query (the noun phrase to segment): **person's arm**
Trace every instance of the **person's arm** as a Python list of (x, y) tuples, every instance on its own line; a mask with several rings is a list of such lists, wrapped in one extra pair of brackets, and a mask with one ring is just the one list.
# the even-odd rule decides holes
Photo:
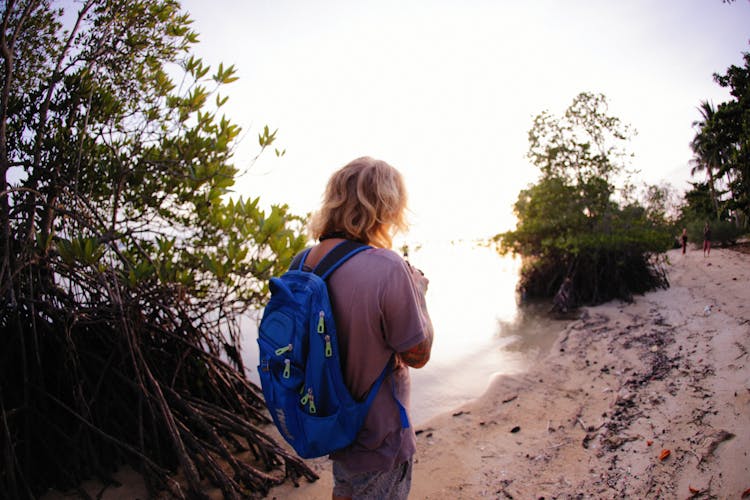
[(430, 334), (427, 339), (408, 350), (399, 354), (400, 359), (407, 365), (413, 368), (420, 368), (426, 365), (430, 358), (430, 355), (433, 337), (432, 338), (432, 333), (430, 330)]
[(426, 338), (420, 343), (404, 352), (399, 353), (399, 356), (404, 363), (413, 368), (420, 368), (426, 365), (430, 358), (431, 350), (434, 334), (432, 324), (427, 309), (425, 297), (429, 281), (421, 272), (410, 266), (417, 290), (417, 296), (421, 312), (424, 318), (424, 326)]

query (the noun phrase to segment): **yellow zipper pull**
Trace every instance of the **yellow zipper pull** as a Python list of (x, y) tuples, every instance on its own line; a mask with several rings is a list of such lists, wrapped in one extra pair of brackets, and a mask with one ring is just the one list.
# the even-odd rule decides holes
[(293, 347), (292, 343), (287, 345), (287, 346), (282, 347), (275, 350), (275, 355), (280, 356), (286, 352), (292, 351)]
[(325, 356), (327, 357), (331, 357), (333, 353), (332, 352), (332, 348), (331, 339), (330, 335), (325, 335), (324, 340), (325, 338)]
[(291, 370), (291, 360), (287, 358), (286, 360), (285, 358), (285, 367), (283, 373), (283, 378), (288, 379), (290, 378)]
[(311, 389), (308, 390), (309, 396), (309, 411), (311, 414), (315, 414), (317, 410), (314, 401), (314, 397)]
[(325, 332), (325, 316), (324, 311), (320, 311), (319, 316), (319, 318), (317, 328), (317, 332), (321, 334)]

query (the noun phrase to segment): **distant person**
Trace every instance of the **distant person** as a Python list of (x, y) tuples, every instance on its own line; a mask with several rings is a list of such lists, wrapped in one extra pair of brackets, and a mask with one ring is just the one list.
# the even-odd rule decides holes
[(682, 255), (686, 254), (687, 243), (688, 241), (687, 229), (683, 227), (682, 235), (681, 235)]
[(353, 444), (330, 454), (333, 464), (333, 499), (407, 499), (410, 490), (416, 439), (413, 425), (403, 419), (408, 416), (410, 385), (409, 367), (420, 368), (429, 360), (434, 332), (424, 301), (429, 279), (391, 249), (393, 233), (406, 227), (405, 218), (407, 194), (401, 173), (387, 163), (366, 156), (352, 161), (332, 175), (328, 182), (320, 209), (313, 215), (310, 228), (312, 236), (320, 242), (310, 250), (306, 263), (311, 269), (332, 248), (346, 239), (360, 241), (374, 247), (354, 255), (329, 278), (328, 287), (335, 318), (345, 383), (356, 400), (363, 397), (393, 357), (394, 365), (377, 393), (362, 428)]
[(704, 236), (703, 247), (704, 257), (710, 256), (711, 244), (711, 228), (708, 220), (705, 224), (703, 234), (704, 232)]

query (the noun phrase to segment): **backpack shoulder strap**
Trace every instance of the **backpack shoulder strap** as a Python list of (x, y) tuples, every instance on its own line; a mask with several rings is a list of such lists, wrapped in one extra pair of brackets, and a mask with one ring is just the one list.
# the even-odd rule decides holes
[(302, 266), (305, 260), (311, 249), (310, 247), (309, 247), (297, 254), (293, 259), (291, 264), (289, 268), (291, 270), (302, 270)]
[[(324, 280), (337, 268), (352, 256), (371, 247), (361, 242), (349, 240), (345, 240), (337, 245), (324, 256), (315, 268), (313, 272)], [(302, 271), (304, 264), (311, 249), (310, 246), (296, 255), (289, 266), (289, 270), (295, 270)]]
[(324, 280), (328, 278), (331, 273), (347, 260), (356, 254), (371, 247), (363, 243), (350, 240), (345, 240), (337, 245), (326, 254), (316, 266), (313, 272)]

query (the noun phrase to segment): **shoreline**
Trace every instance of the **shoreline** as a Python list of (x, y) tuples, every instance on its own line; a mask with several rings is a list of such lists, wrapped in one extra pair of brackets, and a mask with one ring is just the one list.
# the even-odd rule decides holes
[[(482, 396), (417, 425), (417, 447), (410, 499), (543, 498), (750, 498), (750, 369), (750, 258), (749, 247), (740, 250), (713, 248), (709, 259), (696, 249), (682, 257), (679, 250), (668, 251), (670, 288), (636, 296), (633, 303), (614, 302), (581, 309), (579, 318), (565, 322), (549, 352), (523, 373), (495, 376)], [(288, 483), (272, 489), (266, 499), (330, 499), (332, 489), (331, 464), (326, 457), (306, 461), (321, 478), (312, 484), (302, 480), (298, 488)], [(113, 475), (121, 485), (105, 487), (97, 481), (86, 481), (80, 489), (101, 499), (148, 498), (142, 477), (126, 466)], [(43, 497), (49, 500), (76, 496), (51, 492)], [(212, 499), (222, 499), (219, 490), (210, 493)]]
[[(581, 318), (569, 322), (559, 335), (550, 353), (523, 374), (496, 377), (482, 396), (417, 426), (418, 444), (410, 499), (466, 498), (744, 498), (750, 488), (750, 383), (750, 254), (716, 247), (707, 259), (696, 249), (683, 256), (676, 250), (668, 251), (670, 288), (635, 297), (633, 303), (614, 302), (581, 309)], [(314, 483), (282, 486), (272, 489), (267, 499), (330, 499), (332, 481), (329, 461), (324, 458), (308, 461), (322, 478)]]

